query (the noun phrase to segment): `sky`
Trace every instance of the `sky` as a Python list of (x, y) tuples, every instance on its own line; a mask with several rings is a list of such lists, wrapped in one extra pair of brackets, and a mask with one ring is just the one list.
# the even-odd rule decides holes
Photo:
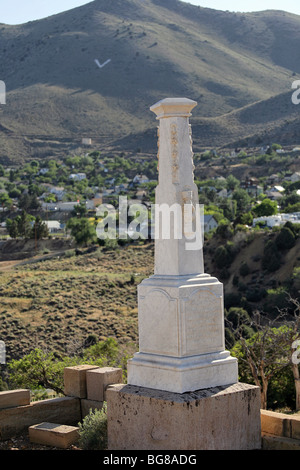
[[(39, 19), (89, 3), (91, 0), (13, 0), (0, 0), (0, 23), (13, 24), (19, 24), (34, 20)], [(182, 0), (192, 4), (212, 8), (218, 10), (223, 10), (245, 12), (258, 11), (270, 9), (282, 10), (300, 15), (300, 0), (208, 0)]]

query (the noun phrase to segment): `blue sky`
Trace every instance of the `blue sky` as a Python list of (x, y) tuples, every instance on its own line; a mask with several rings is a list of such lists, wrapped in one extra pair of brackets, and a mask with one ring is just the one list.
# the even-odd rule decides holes
[[(39, 19), (45, 17), (83, 5), (91, 2), (86, 0), (0, 0), (0, 23), (14, 24), (18, 24), (33, 20)], [(251, 11), (259, 11), (269, 9), (283, 10), (300, 15), (300, 1), (298, 0), (219, 0), (190, 0), (187, 2), (193, 4), (220, 10), (238, 11), (242, 12)]]

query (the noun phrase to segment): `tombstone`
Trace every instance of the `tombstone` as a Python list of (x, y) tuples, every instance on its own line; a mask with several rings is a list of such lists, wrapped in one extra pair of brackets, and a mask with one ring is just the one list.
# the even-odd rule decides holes
[(4, 81), (0, 80), (0, 104), (6, 104), (6, 86)]
[[(159, 178), (156, 190), (155, 211), (155, 259), (154, 274), (143, 281), (138, 287), (139, 350), (128, 363), (128, 385), (116, 385), (108, 389), (108, 431), (110, 449), (235, 449), (256, 448), (260, 446), (260, 403), (258, 387), (238, 383), (238, 362), (225, 348), (223, 286), (216, 278), (204, 272), (201, 214), (193, 171), (192, 133), (189, 118), (197, 102), (184, 98), (166, 98), (150, 108), (156, 115), (159, 122), (158, 135), (158, 160)], [(184, 423), (185, 436), (178, 432), (177, 422)]]
[[(151, 108), (160, 122), (159, 131), (159, 179), (156, 191), (155, 210), (163, 215), (159, 218), (156, 213), (157, 233), (155, 240), (155, 260), (154, 275), (142, 282), (138, 288), (139, 351), (128, 364), (128, 383), (178, 393), (206, 388), (211, 386), (232, 384), (237, 382), (238, 378), (237, 360), (224, 349), (223, 286), (216, 278), (204, 273), (203, 250), (199, 205), (197, 186), (194, 182), (191, 131), (189, 123), (190, 112), (197, 103), (188, 99), (164, 99)], [(161, 237), (162, 229), (169, 236)], [(193, 219), (190, 224), (186, 217)], [(192, 241), (192, 233), (196, 234)], [(174, 210), (168, 212), (168, 207)]]

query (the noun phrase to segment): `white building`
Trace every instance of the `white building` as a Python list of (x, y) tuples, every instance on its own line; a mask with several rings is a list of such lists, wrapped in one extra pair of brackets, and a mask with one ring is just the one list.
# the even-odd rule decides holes
[(279, 226), (283, 225), (287, 222), (296, 223), (300, 223), (300, 212), (296, 212), (294, 213), (282, 213), (270, 216), (266, 216), (255, 218), (253, 220), (253, 226), (255, 226), (260, 222), (264, 223), (267, 227), (271, 228), (275, 226)]
[(58, 221), (52, 220), (54, 221), (43, 221), (43, 223), (47, 226), (49, 233), (57, 233), (57, 232), (61, 231), (62, 228), (60, 222)]
[(81, 181), (85, 179), (86, 179), (86, 174), (84, 173), (72, 173), (71, 175), (70, 173), (69, 179), (76, 181)]

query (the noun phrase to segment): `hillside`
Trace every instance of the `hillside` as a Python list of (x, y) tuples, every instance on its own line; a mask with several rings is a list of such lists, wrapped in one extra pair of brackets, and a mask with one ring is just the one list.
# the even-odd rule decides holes
[[(1, 261), (0, 266), (0, 291), (2, 308), (0, 315), (0, 337), (5, 339), (8, 360), (26, 355), (35, 347), (46, 348), (60, 354), (72, 354), (86, 345), (92, 335), (97, 341), (110, 337), (115, 338), (119, 344), (129, 350), (135, 351), (138, 345), (137, 287), (141, 280), (153, 274), (154, 264), (154, 244), (150, 243), (131, 245), (113, 250), (95, 247), (77, 250), (69, 246), (63, 246), (56, 241), (40, 240), (34, 257), (23, 259), (25, 251), (34, 253), (34, 241), (18, 242), (9, 241), (1, 247), (1, 251), (11, 250), (11, 261)], [(224, 283), (225, 305), (227, 309), (235, 305), (246, 308), (249, 312), (266, 309), (271, 317), (276, 313), (276, 306), (280, 307), (286, 304), (281, 288), (286, 288), (292, 293), (291, 285), (299, 289), (299, 277), (291, 284), (293, 273), (299, 262), (300, 237), (292, 248), (281, 251), (281, 265), (274, 273), (262, 268), (262, 262), (264, 247), (267, 241), (276, 237), (276, 233), (260, 231), (250, 234), (238, 231), (232, 240), (236, 250), (236, 254), (230, 266), (226, 267), (226, 277), (223, 268), (218, 268), (215, 255), (218, 247), (228, 241), (215, 236), (204, 244), (205, 272), (217, 277)], [(249, 266), (249, 272), (240, 274), (240, 269), (243, 262)], [(268, 289), (275, 289), (270, 295)], [(45, 247), (48, 252), (45, 256)]]
[[(148, 109), (152, 104), (166, 96), (186, 96), (197, 101), (192, 120), (195, 151), (208, 147), (223, 146), (257, 141), (268, 144), (270, 139), (279, 142), (284, 138), (291, 144), (299, 143), (299, 110), (291, 101), (291, 85), (300, 73), (299, 57), (300, 17), (280, 11), (241, 14), (217, 11), (198, 7), (175, 0), (96, 0), (84, 6), (40, 20), (16, 26), (0, 25), (0, 78), (5, 81), (7, 90), (6, 105), (0, 106), (0, 160), (11, 164), (29, 159), (57, 155), (63, 152), (74, 152), (81, 147), (81, 137), (91, 137), (96, 149), (156, 152), (155, 118)], [(100, 64), (110, 61), (100, 69), (95, 62), (96, 58)]]

